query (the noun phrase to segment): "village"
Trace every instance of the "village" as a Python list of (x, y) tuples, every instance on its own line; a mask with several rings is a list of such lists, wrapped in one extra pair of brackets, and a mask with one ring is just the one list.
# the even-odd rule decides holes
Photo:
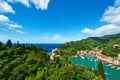
[[(93, 55), (98, 59), (103, 61), (109, 64), (117, 66), (120, 66), (120, 55), (119, 53), (117, 57), (110, 57), (102, 54), (103, 49), (102, 51), (102, 49), (98, 49), (97, 47), (95, 48), (94, 48), (91, 50), (85, 50), (77, 51), (76, 55), (72, 56), (73, 57), (82, 57), (86, 55), (90, 56)], [(54, 56), (55, 56), (58, 49), (56, 47), (54, 50), (53, 48), (51, 55), (50, 56), (50, 60), (53, 61), (54, 60)], [(57, 56), (59, 56), (58, 54)]]
[(102, 54), (102, 51), (104, 50), (101, 50), (96, 47), (96, 48), (91, 49), (93, 50), (85, 50), (77, 51), (77, 53), (75, 54), (78, 54), (73, 57), (88, 55), (93, 55), (98, 59), (103, 61), (111, 65), (120, 66), (120, 55), (119, 53), (117, 57), (110, 57)]

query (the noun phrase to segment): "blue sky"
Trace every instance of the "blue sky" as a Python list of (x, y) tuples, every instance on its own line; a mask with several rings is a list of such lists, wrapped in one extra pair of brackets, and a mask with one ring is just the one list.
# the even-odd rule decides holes
[(0, 41), (4, 42), (8, 39), (10, 39), (14, 42), (20, 41), (22, 43), (62, 43), (72, 41), (80, 40), (85, 38), (89, 36), (99, 36), (118, 33), (120, 32), (120, 0), (0, 0)]

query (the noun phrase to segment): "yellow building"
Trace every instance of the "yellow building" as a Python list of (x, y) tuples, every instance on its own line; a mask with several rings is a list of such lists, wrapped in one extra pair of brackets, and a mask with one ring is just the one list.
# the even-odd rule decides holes
[(120, 54), (118, 54), (118, 60), (120, 60)]
[(118, 65), (120, 65), (120, 54), (118, 54)]

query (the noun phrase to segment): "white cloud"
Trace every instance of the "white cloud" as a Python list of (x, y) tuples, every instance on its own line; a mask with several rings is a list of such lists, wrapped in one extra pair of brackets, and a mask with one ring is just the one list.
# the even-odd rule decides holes
[(24, 32), (20, 30), (14, 30), (17, 32), (21, 34), (24, 34)]
[[(2, 25), (2, 26), (8, 26), (8, 30), (10, 27), (11, 29), (14, 28), (15, 31), (19, 33), (24, 33), (22, 31), (16, 30), (16, 28), (22, 28), (22, 26), (17, 24), (18, 24), (12, 21), (7, 16), (3, 15), (3, 13), (15, 13), (15, 11), (13, 9), (8, 3), (3, 0), (0, 0), (0, 13), (2, 13), (2, 14), (0, 14), (0, 25)], [(18, 1), (21, 1), (21, 0)], [(9, 1), (10, 1), (10, 0)], [(12, 0), (11, 0), (12, 1)]]
[(15, 23), (8, 23), (4, 24), (12, 28), (22, 28), (22, 26)]
[(12, 31), (12, 33), (16, 32), (20, 34), (24, 34), (26, 33), (18, 29), (9, 27), (8, 29), (11, 31)]
[(10, 20), (7, 16), (3, 15), (0, 15), (0, 24), (3, 25), (13, 28), (22, 28), (22, 26), (17, 24)]
[(81, 31), (84, 33), (93, 33), (93, 30), (89, 29), (90, 28), (85, 28), (85, 29)]
[(31, 3), (38, 9), (45, 10), (48, 8), (48, 3), (49, 5), (50, 0), (8, 0), (8, 2), (16, 3), (15, 2), (21, 3), (26, 6), (29, 7), (31, 6), (30, 2)]
[(115, 2), (115, 6), (120, 6), (120, 0), (116, 0)]
[(109, 25), (105, 25), (100, 27), (96, 29), (95, 30), (86, 28), (83, 30), (81, 31), (84, 33), (91, 34), (92, 36), (105, 35), (111, 34), (118, 33), (120, 32), (120, 26), (119, 26), (112, 24), (107, 24)]
[[(26, 6), (27, 7), (31, 7), (31, 2), (36, 8), (37, 9), (46, 10), (50, 1), (51, 0), (0, 0), (0, 14), (1, 12), (0, 17), (0, 25), (5, 26), (7, 26), (9, 30), (12, 30), (21, 34), (24, 34), (24, 32), (20, 30), (18, 30), (18, 28), (22, 28), (22, 26), (18, 24), (13, 21), (11, 21), (8, 17), (3, 14), (6, 13), (13, 13), (11, 14), (15, 13), (15, 12), (12, 7), (12, 6), (8, 4), (10, 3), (20, 3)], [(46, 38), (45, 36), (46, 40), (48, 39), (47, 35)]]
[(120, 25), (120, 0), (116, 0), (114, 4), (114, 6), (108, 6), (108, 7), (103, 15), (103, 16), (101, 20), (102, 21), (107, 22), (111, 24)]
[(102, 21), (114, 24), (119, 25), (120, 25), (120, 7), (113, 7), (109, 6), (107, 10), (105, 12), (101, 20)]
[(12, 2), (13, 3), (17, 2), (22, 4), (26, 6), (26, 7), (30, 7), (30, 5), (29, 0), (8, 0), (8, 2)]
[(107, 23), (108, 23), (108, 24), (101, 26), (100, 27), (96, 29), (92, 29), (86, 28), (82, 30), (82, 33), (85, 33), (93, 35), (99, 35), (97, 36), (102, 35), (113, 34), (120, 33), (120, 0), (116, 0), (113, 6), (109, 6), (104, 13), (102, 18), (99, 20)]
[(31, 0), (31, 1), (35, 6), (38, 10), (39, 9), (46, 10), (50, 1), (51, 0)]
[(22, 26), (17, 24), (9, 19), (8, 17), (4, 15), (0, 15), (0, 25), (7, 26), (8, 26), (8, 29), (14, 30), (14, 31), (19, 33), (21, 34), (25, 33), (16, 29), (18, 28), (22, 28)]
[(6, 2), (2, 0), (0, 0), (0, 13), (15, 13), (15, 12), (11, 6)]
[(54, 40), (59, 40), (61, 37), (62, 36), (58, 34), (54, 34), (53, 39)]
[(9, 22), (9, 18), (7, 16), (1, 15), (0, 16), (0, 23)]

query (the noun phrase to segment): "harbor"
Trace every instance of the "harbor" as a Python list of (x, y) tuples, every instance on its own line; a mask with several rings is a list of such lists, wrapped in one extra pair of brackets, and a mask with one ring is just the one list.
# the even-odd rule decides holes
[(98, 47), (94, 48), (90, 50), (85, 50), (77, 51), (76, 55), (71, 57), (76, 57), (80, 56), (80, 57), (85, 55), (92, 56), (93, 56), (100, 60), (104, 61), (106, 63), (111, 64), (115, 66), (120, 66), (120, 55), (119, 53), (116, 57), (112, 57), (104, 55), (102, 53), (103, 50), (102, 49), (98, 49)]
[[(69, 58), (70, 61), (76, 64), (79, 64), (84, 66), (88, 66), (94, 69), (97, 69), (98, 65), (99, 59), (93, 57), (85, 56), (81, 56), (83, 57)], [(120, 67), (116, 66), (112, 65), (114, 64), (109, 64), (104, 62), (103, 65), (106, 77), (110, 80), (120, 80), (120, 75), (119, 77), (120, 71)]]

